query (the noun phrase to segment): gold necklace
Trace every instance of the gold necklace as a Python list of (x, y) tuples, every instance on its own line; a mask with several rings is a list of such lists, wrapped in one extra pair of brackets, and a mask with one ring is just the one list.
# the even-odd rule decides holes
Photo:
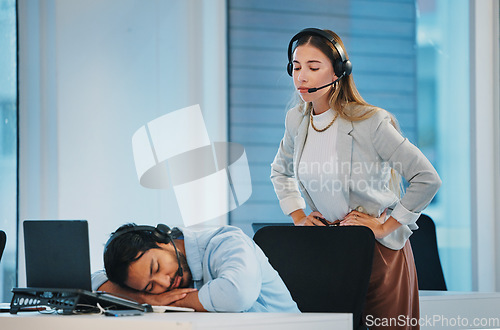
[(312, 110), (310, 112), (310, 122), (312, 127), (315, 131), (320, 132), (326, 131), (329, 127), (331, 127), (337, 118), (338, 116), (338, 112), (336, 112), (334, 117), (333, 119), (325, 128), (321, 129), (317, 129), (314, 125), (313, 121), (313, 117)]

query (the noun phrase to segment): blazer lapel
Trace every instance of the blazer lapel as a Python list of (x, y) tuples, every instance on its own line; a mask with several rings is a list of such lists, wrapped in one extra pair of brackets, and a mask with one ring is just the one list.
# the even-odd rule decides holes
[[(296, 136), (294, 140), (294, 147), (293, 164), (297, 165), (301, 157), (303, 150), (308, 131), (309, 121), (309, 116), (307, 115), (305, 116), (304, 116), (299, 126), (297, 135)], [(298, 178), (298, 169), (297, 171), (298, 166), (295, 166), (294, 170), (296, 178)]]
[(299, 126), (297, 135), (294, 140), (294, 153), (293, 157), (294, 171), (295, 177), (302, 193), (308, 204), (313, 211), (318, 211), (307, 191), (300, 181), (298, 174), (298, 166), (303, 150), (307, 136), (309, 124), (309, 116), (307, 113), (303, 118)]
[(353, 127), (352, 122), (339, 117), (338, 120), (337, 152), (338, 165), (340, 169), (339, 177), (342, 181), (343, 191), (346, 201), (349, 201), (349, 185), (351, 177), (352, 163), (352, 155), (353, 143), (351, 133), (353, 131)]

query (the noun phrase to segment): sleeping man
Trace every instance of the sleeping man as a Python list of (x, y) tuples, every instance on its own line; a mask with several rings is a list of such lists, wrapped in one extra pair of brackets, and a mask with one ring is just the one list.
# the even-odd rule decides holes
[(94, 290), (104, 291), (131, 298), (139, 302), (154, 305), (166, 305), (193, 308), (197, 311), (224, 312), (300, 312), (281, 278), (268, 262), (267, 258), (259, 247), (237, 227), (228, 226), (206, 229), (175, 228), (171, 231), (168, 226), (160, 224), (156, 227), (128, 224), (120, 227), (112, 234), (106, 245), (104, 252), (104, 261), (105, 269), (92, 274), (92, 284)]

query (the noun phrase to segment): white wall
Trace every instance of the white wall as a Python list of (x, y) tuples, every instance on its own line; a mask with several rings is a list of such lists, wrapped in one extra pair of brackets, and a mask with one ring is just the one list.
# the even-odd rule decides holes
[[(213, 141), (226, 141), (226, 17), (224, 0), (207, 1), (199, 0), (84, 0), (19, 0), (20, 90), (20, 219), (84, 219), (89, 220), (92, 270), (102, 267), (102, 248), (110, 232), (125, 222), (133, 221), (142, 224), (166, 223), (170, 225), (183, 225), (172, 190), (150, 190), (140, 186), (136, 175), (131, 144), (132, 135), (140, 127), (151, 120), (171, 111), (194, 104), (201, 104), (209, 135)], [(24, 254), (20, 243), (20, 286), (24, 280)], [(224, 224), (225, 218), (214, 221)]]

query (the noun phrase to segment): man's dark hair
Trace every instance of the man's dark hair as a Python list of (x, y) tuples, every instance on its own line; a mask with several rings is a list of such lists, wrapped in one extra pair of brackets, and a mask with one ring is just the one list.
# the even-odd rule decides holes
[(151, 249), (160, 248), (158, 244), (161, 243), (168, 243), (158, 238), (152, 231), (142, 230), (128, 232), (113, 238), (113, 235), (130, 228), (137, 227), (137, 225), (133, 223), (129, 223), (121, 226), (112, 234), (104, 250), (104, 265), (108, 280), (117, 284), (123, 287), (128, 287), (125, 283), (128, 278), (128, 269), (131, 263), (139, 259), (146, 252)]

